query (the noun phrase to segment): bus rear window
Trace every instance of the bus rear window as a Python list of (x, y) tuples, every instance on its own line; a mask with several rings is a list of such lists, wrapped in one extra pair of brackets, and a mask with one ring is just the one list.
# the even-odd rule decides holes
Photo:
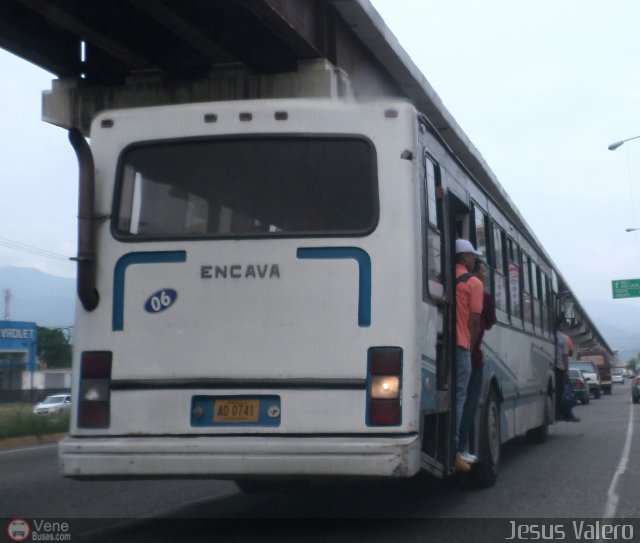
[(117, 237), (127, 239), (184, 239), (193, 238), (315, 235), (365, 235), (374, 229), (378, 218), (377, 184), (375, 150), (368, 140), (350, 137), (261, 138), (256, 137), (219, 140), (196, 140), (135, 146), (125, 149), (120, 162), (115, 204), (113, 230)]

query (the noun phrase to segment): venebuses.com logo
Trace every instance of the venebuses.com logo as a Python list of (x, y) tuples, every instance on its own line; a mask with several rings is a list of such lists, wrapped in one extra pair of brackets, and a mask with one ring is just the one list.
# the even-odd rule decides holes
[(41, 519), (33, 519), (29, 521), (19, 518), (8, 521), (7, 530), (8, 539), (13, 542), (36, 541), (71, 541), (70, 526), (68, 522), (62, 521), (52, 521)]

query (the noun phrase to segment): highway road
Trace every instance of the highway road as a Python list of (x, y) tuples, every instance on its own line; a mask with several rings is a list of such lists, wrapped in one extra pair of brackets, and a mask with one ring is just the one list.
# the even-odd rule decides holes
[[(546, 519), (547, 523), (584, 519), (616, 518), (618, 522), (636, 523), (634, 539), (640, 538), (638, 487), (640, 483), (640, 406), (632, 404), (628, 384), (614, 385), (613, 394), (574, 409), (580, 423), (555, 423), (547, 443), (533, 446), (518, 438), (504, 447), (501, 470), (495, 487), (476, 490), (457, 477), (443, 482), (424, 476), (401, 482), (333, 483), (319, 482), (306, 489), (250, 495), (242, 493), (233, 482), (209, 480), (82, 482), (62, 478), (57, 473), (56, 446), (0, 451), (0, 518), (70, 520), (75, 540), (97, 541), (349, 541), (365, 538), (369, 541), (426, 541), (426, 533), (441, 542), (457, 534), (451, 541), (478, 540), (480, 535), (493, 537), (489, 540), (508, 540), (513, 524), (530, 523), (534, 519)], [(470, 519), (452, 522), (445, 519)]]

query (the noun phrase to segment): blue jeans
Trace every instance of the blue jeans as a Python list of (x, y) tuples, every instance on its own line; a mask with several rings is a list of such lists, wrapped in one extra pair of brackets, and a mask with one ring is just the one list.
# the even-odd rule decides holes
[(468, 446), (468, 434), (473, 424), (482, 388), (483, 378), (483, 368), (472, 367), (471, 374), (467, 390), (467, 395), (463, 410), (459, 433), (458, 451), (466, 451)]
[(471, 354), (469, 350), (458, 347), (456, 349), (456, 364), (457, 368), (456, 375), (456, 395), (455, 399), (456, 403), (456, 430), (455, 441), (456, 451), (461, 451), (458, 445), (459, 443), (460, 429), (463, 410), (467, 394), (467, 390), (471, 373)]

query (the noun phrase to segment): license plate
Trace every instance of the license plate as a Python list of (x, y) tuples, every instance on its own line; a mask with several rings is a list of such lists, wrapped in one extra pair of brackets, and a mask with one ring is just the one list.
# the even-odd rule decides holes
[(216, 399), (214, 403), (213, 418), (213, 423), (254, 423), (258, 421), (259, 415), (259, 400), (255, 399)]

